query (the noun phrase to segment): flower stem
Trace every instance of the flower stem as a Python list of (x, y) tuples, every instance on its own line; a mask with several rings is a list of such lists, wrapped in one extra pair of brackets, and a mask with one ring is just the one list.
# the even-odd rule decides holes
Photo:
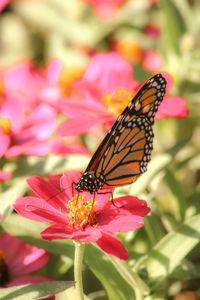
[(84, 300), (83, 286), (82, 281), (82, 264), (84, 251), (85, 247), (85, 243), (79, 241), (75, 241), (75, 256), (74, 269), (74, 273), (76, 292), (76, 299), (79, 300)]

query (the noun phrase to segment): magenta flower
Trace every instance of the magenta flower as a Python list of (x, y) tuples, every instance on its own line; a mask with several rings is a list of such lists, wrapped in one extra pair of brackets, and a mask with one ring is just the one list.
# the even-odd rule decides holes
[[(71, 119), (64, 122), (58, 127), (58, 134), (63, 136), (70, 132), (72, 136), (85, 133), (92, 127), (104, 123), (108, 124), (109, 126), (113, 123), (133, 97), (141, 86), (142, 85), (133, 78), (133, 68), (131, 64), (126, 61), (118, 54), (114, 52), (109, 53), (101, 53), (94, 55), (85, 73), (81, 79), (75, 82), (77, 92), (73, 94), (72, 97), (64, 99), (60, 108), (64, 114), (71, 118)], [(156, 119), (169, 118), (181, 118), (187, 116), (188, 112), (188, 108), (185, 100), (181, 97), (167, 96), (164, 100), (156, 116)], [(171, 87), (173, 82), (172, 78), (169, 74), (163, 73), (167, 81), (167, 92)], [(162, 107), (164, 107), (164, 112), (162, 115)]]
[(54, 280), (45, 276), (35, 275), (31, 274), (43, 268), (48, 262), (50, 258), (50, 254), (49, 254), (44, 250), (28, 244), (23, 243), (23, 242), (7, 233), (3, 234), (5, 235), (0, 235), (0, 264), (1, 268), (0, 277), (0, 288), (5, 287), (17, 286), (19, 285), (35, 283)]
[(42, 238), (49, 240), (74, 238), (74, 239), (88, 243), (96, 242), (104, 251), (121, 259), (128, 259), (128, 254), (118, 237), (112, 232), (126, 232), (137, 229), (143, 226), (143, 218), (150, 210), (147, 206), (146, 202), (135, 197), (131, 196), (127, 196), (114, 199), (115, 207), (110, 200), (112, 189), (106, 190), (107, 194), (97, 194), (94, 203), (91, 194), (87, 193), (76, 194), (73, 198), (72, 193), (72, 182), (77, 182), (80, 178), (80, 173), (73, 171), (68, 174), (64, 174), (60, 179), (60, 187), (63, 193), (58, 193), (58, 189), (54, 186), (58, 184), (58, 177), (53, 178), (54, 185), (45, 181), (40, 177), (36, 176), (32, 176), (28, 181), (30, 187), (40, 198), (30, 196), (17, 199), (14, 205), (15, 210), (24, 217), (34, 220), (53, 224), (41, 233)]

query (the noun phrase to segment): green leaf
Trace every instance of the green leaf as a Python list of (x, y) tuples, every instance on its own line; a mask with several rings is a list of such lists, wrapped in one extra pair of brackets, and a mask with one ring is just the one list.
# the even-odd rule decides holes
[(135, 300), (135, 294), (133, 285), (129, 284), (127, 280), (125, 280), (123, 275), (119, 272), (111, 259), (109, 255), (105, 254), (100, 248), (98, 248), (93, 244), (88, 244), (85, 250), (84, 260), (95, 275), (100, 281), (104, 287), (108, 295), (108, 299), (123, 300)]
[(20, 177), (27, 178), (33, 175), (38, 175), (40, 176), (52, 174), (61, 174), (69, 170), (80, 170), (86, 167), (89, 159), (87, 156), (83, 155), (70, 155), (66, 157), (51, 154), (45, 157), (35, 157), (31, 156), (27, 157), (21, 157), (18, 161), (18, 166), (13, 175), (13, 177), (19, 178)]
[(164, 179), (172, 195), (172, 197), (170, 197), (170, 201), (172, 201), (174, 209), (174, 215), (178, 221), (183, 221), (184, 219), (185, 213), (187, 206), (186, 198), (185, 197), (184, 193), (180, 184), (176, 179), (172, 172), (171, 173), (168, 169), (167, 171)]
[(143, 256), (138, 262), (135, 267), (135, 270), (139, 270), (141, 266), (146, 267), (150, 281), (154, 284), (158, 284), (165, 278), (174, 271), (174, 270), (181, 262), (192, 249), (199, 243), (200, 239), (200, 215), (197, 215), (187, 220), (182, 224), (177, 227), (174, 231), (166, 235), (150, 252), (147, 256)]
[(5, 288), (0, 290), (0, 299), (3, 300), (20, 299), (18, 300), (36, 299), (40, 299), (48, 297), (56, 294), (65, 290), (70, 287), (74, 285), (74, 282), (58, 281), (53, 281), (49, 282), (46, 282), (33, 284), (17, 286), (18, 287)]
[(180, 39), (185, 32), (186, 28), (185, 27), (184, 18), (183, 20), (182, 16), (174, 3), (170, 0), (161, 0), (161, 3), (163, 10), (165, 22), (165, 27), (167, 35), (167, 40), (170, 45), (172, 50), (178, 54), (180, 55), (179, 43)]

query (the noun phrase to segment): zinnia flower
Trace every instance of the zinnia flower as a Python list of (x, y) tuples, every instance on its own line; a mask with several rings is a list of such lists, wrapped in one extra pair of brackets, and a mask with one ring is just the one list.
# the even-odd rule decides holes
[(30, 187), (40, 198), (30, 196), (17, 199), (14, 205), (15, 210), (24, 217), (34, 220), (53, 224), (41, 233), (42, 238), (48, 240), (72, 238), (88, 243), (96, 242), (104, 251), (121, 259), (128, 259), (128, 254), (118, 237), (112, 232), (126, 232), (137, 229), (143, 226), (143, 217), (150, 211), (145, 201), (132, 196), (126, 196), (114, 199), (115, 206), (109, 200), (113, 189), (103, 191), (107, 194), (96, 194), (95, 200), (91, 194), (86, 192), (78, 194), (72, 195), (72, 190), (73, 182), (78, 182), (80, 179), (80, 173), (73, 171), (68, 174), (64, 174), (60, 179), (60, 187), (63, 192), (59, 193), (55, 185), (59, 184), (57, 176), (54, 183), (49, 183), (37, 176), (33, 176), (27, 181)]
[[(63, 122), (58, 128), (58, 134), (63, 136), (70, 132), (71, 135), (76, 135), (86, 133), (93, 126), (105, 123), (110, 127), (123, 110), (133, 98), (141, 86), (141, 84), (133, 78), (133, 68), (131, 64), (126, 61), (117, 53), (112, 52), (110, 53), (101, 53), (94, 55), (87, 69), (82, 78), (74, 83), (77, 92), (71, 97), (64, 99), (61, 105), (60, 103), (62, 112), (71, 119)], [(187, 104), (184, 98), (172, 96), (166, 96), (162, 102), (154, 119), (173, 118), (181, 118), (187, 116), (188, 112)], [(172, 86), (173, 80), (170, 75), (162, 72), (162, 74), (166, 79), (167, 83), (166, 92), (168, 93)]]
[(44, 267), (48, 262), (50, 258), (50, 254), (43, 249), (38, 248), (34, 246), (24, 243), (15, 237), (7, 233), (3, 234), (5, 235), (0, 235), (0, 288), (4, 287), (8, 287), (21, 285), (41, 282), (53, 280), (52, 279), (44, 276), (36, 275), (31, 274), (37, 271)]
[(30, 61), (24, 61), (6, 70), (0, 70), (0, 95), (1, 99), (0, 112), (0, 158), (4, 155), (8, 158), (21, 155), (34, 155), (38, 156), (45, 155), (51, 152), (58, 154), (88, 154), (87, 149), (77, 141), (71, 141), (69, 142), (57, 137), (51, 137), (56, 127), (57, 119), (57, 115), (59, 107), (57, 103), (60, 98), (60, 88), (58, 85), (58, 81), (62, 68), (61, 62), (57, 60), (51, 60), (46, 69), (45, 72), (34, 68)]

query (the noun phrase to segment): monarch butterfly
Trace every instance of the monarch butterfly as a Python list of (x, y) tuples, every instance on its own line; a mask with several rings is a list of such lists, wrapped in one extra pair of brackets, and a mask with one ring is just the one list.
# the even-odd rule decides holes
[(121, 114), (116, 121), (97, 149), (87, 167), (79, 182), (75, 183), (76, 189), (79, 192), (86, 191), (94, 194), (100, 189), (125, 185), (134, 182), (140, 174), (144, 173), (147, 169), (146, 167), (151, 158), (151, 153), (153, 148), (152, 143), (154, 134), (152, 129), (154, 122), (155, 115), (161, 102), (165, 94), (166, 82), (165, 78), (159, 73), (148, 80), (142, 87)]

